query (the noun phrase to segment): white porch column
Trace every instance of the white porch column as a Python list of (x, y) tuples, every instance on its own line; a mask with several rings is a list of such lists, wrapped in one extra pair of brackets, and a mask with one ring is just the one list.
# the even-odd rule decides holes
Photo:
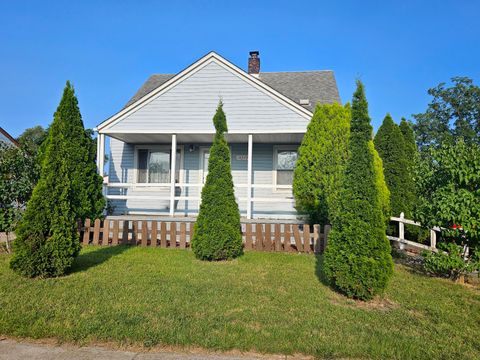
[(99, 175), (103, 177), (104, 158), (105, 154), (105, 149), (104, 136), (106, 135), (98, 133), (97, 138), (97, 154), (96, 159), (97, 171)]
[(102, 177), (102, 179), (104, 174), (105, 154), (105, 135), (103, 134), (99, 134), (99, 141), (100, 145), (99, 154), (100, 152), (99, 165), (100, 171), (99, 173)]
[(175, 202), (175, 180), (176, 158), (176, 149), (177, 147), (176, 134), (172, 134), (171, 160), (171, 170), (170, 168), (171, 176), (170, 198), (170, 216), (174, 215), (175, 208), (174, 210)]
[(253, 143), (253, 138), (252, 134), (248, 134), (248, 153), (247, 158), (248, 162), (247, 169), (247, 219), (251, 219), (252, 217), (252, 165)]

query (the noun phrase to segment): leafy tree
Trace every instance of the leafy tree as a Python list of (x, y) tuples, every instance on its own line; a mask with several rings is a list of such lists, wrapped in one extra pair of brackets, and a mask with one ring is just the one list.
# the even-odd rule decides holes
[(328, 224), (331, 218), (330, 213), (338, 207), (338, 184), (345, 171), (345, 167), (348, 157), (348, 140), (350, 133), (350, 107), (348, 103), (345, 107), (335, 103), (324, 105), (318, 105), (310, 122), (299, 149), (299, 155), (294, 172), (293, 189), (297, 209), (308, 214), (311, 223)]
[(436, 87), (428, 90), (428, 95), (434, 96), (425, 113), (422, 113), (413, 115), (416, 121), (414, 128), (417, 138), (417, 142), (421, 151), (430, 146), (438, 146), (446, 142), (451, 143), (456, 139), (463, 139), (466, 144), (476, 143), (480, 145), (480, 87), (473, 84), (472, 79), (465, 77), (455, 77), (451, 79), (453, 86), (447, 88), (445, 83), (441, 83)]
[(352, 111), (351, 132), (349, 146), (350, 156), (347, 163), (345, 177), (343, 181), (342, 188), (339, 214), (333, 218), (329, 242), (324, 255), (324, 265), (325, 273), (332, 285), (348, 296), (365, 300), (370, 299), (384, 290), (393, 273), (393, 263), (390, 253), (390, 246), (385, 234), (386, 225), (380, 204), (380, 196), (378, 188), (371, 142), (372, 130), (368, 113), (368, 104), (365, 96), (363, 84), (357, 80), (357, 89), (354, 94), (352, 104)]
[(480, 233), (480, 145), (465, 143), (462, 139), (452, 144), (447, 143), (435, 148), (429, 148), (429, 156), (422, 157), (417, 173), (419, 193), (419, 204), (416, 210), (416, 218), (425, 226), (431, 227), (438, 226), (443, 228), (443, 237), (454, 241), (458, 244), (463, 244), (474, 247), (479, 245)]
[(34, 158), (27, 153), (21, 148), (10, 146), (0, 141), (0, 232), (4, 232), (8, 233), (14, 230), (21, 216), (22, 209), (30, 197), (34, 186), (37, 180), (37, 165)]
[(38, 276), (43, 277), (63, 275), (71, 265), (80, 248), (76, 226), (76, 219), (81, 215), (94, 214), (98, 212), (103, 199), (87, 199), (87, 194), (101, 193), (101, 178), (90, 170), (96, 166), (92, 160), (92, 142), (84, 128), (73, 88), (68, 81), (48, 133), (48, 137), (42, 146), (45, 150), (42, 156), (42, 165), (40, 179), (34, 190), (23, 217), (16, 230), (17, 238), (14, 243), (15, 251), (10, 264), (13, 269), (23, 276), (34, 277)]
[(208, 174), (201, 195), (201, 203), (199, 213), (194, 230), (194, 235), (191, 244), (196, 257), (203, 260), (222, 260), (235, 258), (242, 254), (243, 250), (239, 210), (235, 198), (230, 162), (230, 151), (224, 135), (227, 130), (226, 116), (223, 110), (223, 104), (220, 102), (213, 120), (216, 130), (213, 143), (210, 149), (210, 154), (208, 166)]
[(17, 139), (21, 147), (31, 154), (36, 155), (39, 151), (42, 144), (47, 137), (48, 131), (38, 124), (37, 126), (31, 128), (27, 128)]
[(391, 196), (390, 200), (392, 213), (398, 217), (402, 211), (409, 218), (413, 209), (413, 204), (409, 203), (410, 198), (405, 196), (405, 184), (411, 183), (412, 176), (409, 172), (407, 157), (407, 146), (405, 142), (403, 134), (399, 126), (395, 124), (391, 116), (387, 114), (382, 124), (378, 130), (374, 140), (375, 146), (383, 162), (384, 173), (387, 185)]

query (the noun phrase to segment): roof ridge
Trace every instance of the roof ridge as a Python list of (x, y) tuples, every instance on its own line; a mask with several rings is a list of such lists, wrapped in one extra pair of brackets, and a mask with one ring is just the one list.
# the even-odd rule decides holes
[(305, 73), (322, 72), (334, 72), (334, 70), (300, 70), (296, 71), (260, 71), (260, 74), (265, 73)]

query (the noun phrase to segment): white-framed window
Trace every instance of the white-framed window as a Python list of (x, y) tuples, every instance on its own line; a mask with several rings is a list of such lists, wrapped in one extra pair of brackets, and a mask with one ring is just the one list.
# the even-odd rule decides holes
[[(171, 181), (170, 175), (171, 163), (171, 147), (167, 146), (146, 146), (136, 146), (135, 151), (135, 159), (136, 167), (135, 182), (140, 184), (151, 183), (165, 184)], [(176, 158), (176, 162), (175, 181), (179, 183), (181, 174), (180, 173), (182, 158), (183, 158), (181, 149), (177, 147)]]
[(298, 155), (298, 146), (285, 145), (287, 146), (274, 146), (274, 182), (275, 186), (279, 186), (274, 190), (281, 191), (291, 191), (289, 188), (285, 189), (280, 186), (291, 185), (293, 184), (293, 174)]

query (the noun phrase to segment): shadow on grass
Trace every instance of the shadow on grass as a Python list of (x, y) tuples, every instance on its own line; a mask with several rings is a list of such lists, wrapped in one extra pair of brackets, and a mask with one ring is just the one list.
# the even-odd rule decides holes
[(97, 250), (84, 252), (79, 255), (75, 260), (73, 265), (69, 272), (70, 274), (84, 271), (88, 270), (105, 262), (109, 260), (111, 257), (122, 254), (124, 252), (132, 248), (131, 246), (125, 245), (119, 245), (115, 246), (107, 246), (98, 248)]
[(319, 281), (323, 284), (330, 287), (330, 284), (325, 274), (324, 269), (324, 258), (323, 254), (315, 254), (316, 259), (315, 272), (316, 275)]

